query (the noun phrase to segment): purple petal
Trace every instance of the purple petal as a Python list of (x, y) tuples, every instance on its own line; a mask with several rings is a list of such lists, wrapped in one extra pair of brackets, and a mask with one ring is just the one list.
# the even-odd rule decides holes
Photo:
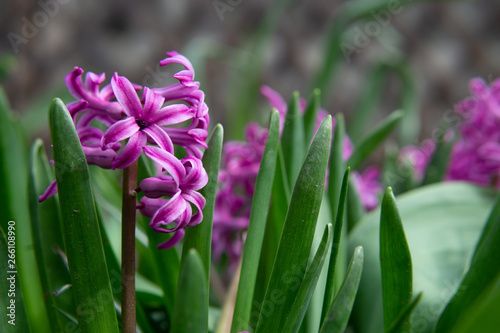
[(87, 95), (85, 92), (85, 88), (81, 76), (84, 70), (78, 67), (75, 67), (74, 70), (69, 73), (65, 76), (65, 82), (68, 89), (68, 90), (72, 96), (78, 99), (86, 99)]
[(131, 136), (125, 146), (116, 157), (112, 164), (112, 169), (121, 169), (125, 168), (129, 166), (137, 160), (140, 156), (146, 144), (147, 140), (147, 135), (141, 132), (138, 132)]
[(163, 108), (151, 116), (148, 120), (160, 126), (165, 126), (169, 125), (178, 124), (190, 119), (193, 118), (193, 113), (189, 112), (189, 108), (183, 104), (172, 104), (174, 105), (169, 105)]
[(116, 72), (111, 81), (112, 88), (117, 100), (123, 108), (126, 114), (133, 117), (138, 118), (142, 118), (142, 106), (140, 102), (139, 98), (131, 82), (127, 78), (118, 76)]
[(174, 153), (174, 147), (172, 141), (166, 132), (160, 127), (154, 124), (144, 128), (143, 132), (144, 132), (150, 136), (154, 141), (159, 146), (163, 149), (171, 153)]
[(182, 227), (182, 223), (174, 223), (177, 222), (182, 222), (180, 221), (176, 221), (186, 209), (187, 205), (186, 201), (180, 196), (181, 192), (179, 191), (164, 205), (159, 209), (157, 211), (151, 219), (150, 226), (154, 228), (158, 228), (161, 226), (167, 226), (172, 223), (176, 225), (172, 228), (161, 228), (163, 232), (173, 232), (177, 230)]
[(45, 191), (40, 197), (39, 195), (39, 202), (46, 200), (56, 194), (58, 190), (57, 189), (57, 184), (55, 179), (48, 187)]
[(185, 177), (185, 171), (184, 167), (180, 161), (172, 154), (166, 151), (156, 147), (146, 146), (144, 149), (145, 154), (169, 173), (175, 181), (178, 186), (181, 180)]
[(99, 147), (82, 146), (88, 165), (97, 165), (101, 167), (106, 169), (110, 169), (114, 160), (116, 157), (116, 152), (112, 149), (107, 149), (103, 150)]
[(128, 138), (132, 136), (139, 131), (140, 128), (133, 117), (129, 117), (117, 122), (108, 128), (104, 134), (102, 138), (102, 142), (101, 144), (103, 148), (105, 148), (112, 143), (118, 142)]
[(206, 202), (206, 199), (199, 193), (195, 191), (186, 191), (182, 193), (183, 198), (194, 205), (197, 209), (198, 211), (193, 215), (188, 224), (188, 226), (193, 226), (198, 224), (203, 220), (203, 216), (202, 211), (205, 206)]
[(90, 72), (89, 71), (86, 75), (85, 82), (85, 86), (89, 92), (97, 96), (99, 93), (99, 86), (105, 79), (105, 73), (101, 73), (100, 75)]
[(156, 115), (159, 111), (163, 104), (165, 99), (160, 95), (157, 94), (152, 90), (147, 87), (144, 87), (144, 93), (143, 91), (144, 99), (144, 107), (142, 113), (143, 119), (147, 120), (151, 117)]
[(145, 179), (141, 181), (140, 186), (141, 191), (146, 197), (153, 198), (158, 198), (164, 196), (172, 197), (179, 189), (177, 185), (174, 180), (170, 177), (151, 177)]
[(176, 245), (184, 236), (185, 232), (184, 229), (180, 229), (165, 242), (158, 245), (157, 248), (160, 249), (169, 249)]
[(188, 190), (198, 190), (202, 188), (207, 184), (208, 180), (208, 176), (206, 172), (200, 159), (193, 156), (188, 156), (182, 160), (186, 170), (187, 175), (182, 180), (181, 188)]
[(158, 198), (152, 198), (145, 197), (141, 198), (140, 203), (138, 207), (140, 210), (141, 214), (147, 217), (152, 218), (157, 211), (168, 202), (168, 199)]

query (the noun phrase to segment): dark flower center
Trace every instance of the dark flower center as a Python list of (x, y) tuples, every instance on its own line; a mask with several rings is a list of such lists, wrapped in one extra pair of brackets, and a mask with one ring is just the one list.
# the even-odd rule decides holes
[(136, 124), (140, 127), (140, 131), (149, 126), (149, 123), (143, 120), (136, 120)]

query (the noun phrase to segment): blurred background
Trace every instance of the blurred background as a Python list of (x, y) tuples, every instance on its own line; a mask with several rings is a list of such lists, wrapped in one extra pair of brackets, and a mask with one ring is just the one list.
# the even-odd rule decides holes
[[(500, 11), (500, 3), (496, 1), (457, 2), (453, 1), (313, 1), (219, 0), (197, 1), (150, 1), (0, 0), (0, 82), (26, 130), (32, 136), (48, 137), (47, 107), (53, 97), (58, 96), (67, 102), (72, 100), (64, 86), (64, 76), (76, 66), (98, 73), (106, 72), (108, 80), (115, 71), (138, 84), (157, 87), (174, 82), (171, 77), (179, 68), (157, 66), (167, 51), (176, 50), (190, 58), (207, 99), (213, 121), (225, 124), (228, 139), (241, 139), (243, 124), (252, 119), (264, 124), (267, 119), (268, 104), (258, 91), (261, 85), (268, 85), (288, 100), (295, 90), (308, 99), (315, 87), (321, 88), (323, 107), (332, 114), (343, 112), (347, 125), (378, 120), (398, 108), (412, 108), (413, 115), (405, 126), (411, 133), (403, 140), (414, 145), (421, 138), (430, 136), (453, 105), (468, 95), (468, 80), (474, 77), (483, 77), (488, 82), (500, 75)], [(361, 125), (350, 134), (355, 137), (362, 135), (364, 129)]]

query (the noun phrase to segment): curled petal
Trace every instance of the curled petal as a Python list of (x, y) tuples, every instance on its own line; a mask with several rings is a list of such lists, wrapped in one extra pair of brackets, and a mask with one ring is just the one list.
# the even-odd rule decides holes
[(192, 216), (188, 224), (188, 226), (193, 226), (198, 224), (203, 220), (203, 216), (202, 211), (205, 206), (206, 202), (206, 199), (199, 193), (195, 191), (186, 191), (182, 193), (183, 198), (194, 205), (197, 209), (198, 211), (193, 215)]
[(41, 202), (48, 199), (57, 193), (57, 184), (55, 179), (48, 187), (45, 191), (40, 197), (39, 195), (39, 202)]
[(182, 181), (181, 187), (185, 190), (198, 190), (202, 188), (207, 184), (208, 180), (208, 176), (206, 172), (200, 159), (193, 156), (188, 156), (182, 160), (186, 170), (187, 175)]
[(152, 218), (157, 211), (168, 202), (168, 199), (158, 198), (149, 198), (145, 196), (145, 197), (141, 198), (140, 203), (138, 206), (140, 210), (141, 214), (149, 218)]
[(140, 156), (147, 141), (147, 135), (141, 132), (137, 132), (132, 136), (130, 138), (125, 146), (116, 157), (112, 164), (111, 169), (121, 169), (125, 168), (129, 166), (137, 160)]
[(128, 138), (132, 136), (140, 130), (140, 128), (133, 117), (129, 117), (117, 122), (108, 128), (102, 137), (102, 141), (101, 145), (103, 149), (107, 147), (112, 143), (118, 142)]
[(99, 86), (105, 79), (105, 73), (101, 73), (100, 75), (90, 72), (87, 72), (85, 80), (85, 86), (87, 90), (91, 93), (95, 95), (99, 95)]
[(143, 130), (143, 133), (144, 132), (150, 136), (154, 141), (159, 146), (163, 149), (171, 153), (174, 153), (174, 147), (172, 141), (166, 132), (160, 127), (155, 124), (152, 124)]
[(169, 173), (175, 181), (178, 186), (181, 180), (185, 177), (185, 171), (184, 167), (180, 161), (172, 154), (166, 151), (156, 147), (146, 146), (144, 149), (145, 154)]
[(149, 198), (159, 198), (163, 196), (167, 196), (170, 197), (174, 195), (179, 190), (177, 185), (174, 180), (170, 177), (150, 177), (142, 180), (140, 184), (140, 188), (144, 195)]
[(152, 90), (147, 87), (144, 87), (144, 91), (143, 95), (144, 101), (144, 107), (142, 112), (143, 114), (142, 115), (145, 119), (149, 119), (149, 117), (158, 113), (163, 104), (165, 99), (160, 95), (157, 94)]
[(175, 63), (183, 65), (185, 69), (175, 74), (174, 77), (178, 79), (182, 83), (188, 85), (193, 82), (195, 73), (192, 65), (188, 59), (184, 56), (174, 51), (165, 53), (169, 56), (160, 62), (160, 66), (164, 66), (171, 63)]
[(111, 81), (112, 88), (116, 98), (124, 110), (127, 115), (138, 118), (142, 118), (142, 106), (140, 102), (139, 98), (131, 82), (127, 78), (119, 76), (116, 72)]
[(158, 249), (167, 249), (171, 248), (177, 244), (184, 236), (185, 232), (184, 229), (181, 229), (176, 232), (165, 242), (157, 246)]
[(99, 147), (82, 146), (88, 165), (97, 165), (103, 168), (108, 169), (112, 167), (113, 162), (116, 157), (116, 152), (112, 149), (107, 149), (103, 150)]
[(183, 221), (179, 221), (179, 217), (183, 214), (187, 207), (186, 201), (180, 196), (181, 192), (179, 191), (164, 205), (159, 209), (157, 211), (151, 219), (150, 226), (154, 228), (158, 228), (161, 226), (167, 226), (172, 223), (176, 225), (172, 228), (162, 228), (163, 232), (173, 232), (183, 227)]

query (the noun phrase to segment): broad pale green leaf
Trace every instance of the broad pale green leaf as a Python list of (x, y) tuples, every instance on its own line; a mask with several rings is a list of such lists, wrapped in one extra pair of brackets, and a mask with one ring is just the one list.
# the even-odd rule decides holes
[(332, 132), (331, 117), (327, 116), (322, 122), (312, 142), (294, 188), (273, 269), (266, 292), (257, 326), (255, 332), (277, 332), (283, 326), (291, 306), (305, 274), (322, 198), (330, 149)]
[(15, 223), (7, 221), (6, 234), (0, 225), (0, 258), (1, 262), (0, 267), (0, 278), (2, 282), (0, 285), (0, 292), (2, 296), (0, 298), (0, 330), (5, 333), (30, 332), (28, 321), (25, 310), (18, 277), (16, 262), (16, 236), (19, 231), (15, 229)]
[[(406, 193), (397, 197), (398, 207), (411, 253), (413, 270), (413, 290), (423, 292), (423, 296), (412, 315), (411, 322), (413, 329), (420, 332), (430, 332), (434, 325), (442, 309), (457, 290), (485, 221), (493, 204), (494, 199), (492, 191), (469, 184), (457, 182), (448, 182), (426, 186)], [(382, 291), (379, 252), (379, 238), (380, 210), (377, 209), (367, 215), (350, 233), (349, 244), (352, 251), (355, 246), (362, 245), (365, 251), (365, 259), (364, 270), (353, 314), (353, 322), (357, 332), (379, 332), (383, 330)]]
[(303, 117), (300, 112), (299, 105), (299, 93), (295, 92), (291, 100), (288, 105), (288, 109), (285, 120), (281, 142), (286, 170), (288, 178), (288, 184), (290, 188), (293, 188), (296, 179), (298, 175), (305, 156), (306, 148), (304, 137), (304, 128)]
[(208, 304), (199, 300), (208, 299), (206, 282), (204, 269), (202, 260), (195, 249), (190, 249), (187, 254), (184, 261), (180, 272), (172, 325), (171, 333), (178, 333), (207, 332), (208, 320)]
[(345, 172), (340, 193), (340, 197), (338, 203), (337, 213), (335, 223), (334, 236), (332, 246), (332, 250), (328, 267), (328, 273), (323, 304), (321, 321), (323, 322), (327, 315), (334, 297), (334, 289), (335, 269), (337, 266), (337, 259), (339, 252), (340, 244), (342, 236), (342, 230), (344, 219), (344, 212), (347, 196), (347, 192), (350, 169), (349, 167)]
[(71, 280), (77, 307), (77, 317), (80, 329), (87, 332), (118, 332), (118, 326), (104, 253), (86, 159), (70, 115), (64, 104), (58, 99), (54, 99), (50, 107), (50, 119), (51, 135), (54, 152), (55, 169), (58, 188), (64, 236)]
[(307, 269), (306, 273), (298, 291), (295, 299), (286, 321), (282, 332), (298, 332), (305, 314), (308, 307), (323, 267), (326, 258), (331, 248), (333, 236), (332, 231), (332, 225), (328, 224), (325, 229), (322, 240), (312, 262)]
[(354, 152), (348, 160), (347, 165), (354, 169), (358, 168), (361, 164), (388, 135), (392, 132), (396, 125), (400, 122), (403, 117), (403, 112), (399, 111), (396, 111), (392, 113), (372, 130), (372, 131), (361, 139), (355, 146)]
[(412, 265), (411, 256), (401, 219), (397, 208), (395, 199), (390, 186), (386, 191), (381, 206), (380, 229), (380, 259), (382, 279), (383, 313), (384, 311), (384, 331), (387, 332), (392, 323), (398, 316), (404, 307), (410, 302), (413, 289), (412, 282)]
[(205, 187), (199, 192), (206, 198), (206, 204), (203, 210), (203, 222), (193, 227), (186, 228), (183, 246), (183, 259), (191, 248), (195, 248), (202, 259), (206, 276), (206, 285), (209, 286), (209, 278), (211, 254), (212, 227), (213, 223), (213, 214), (215, 202), (215, 197), (217, 186), (219, 169), (222, 151), (223, 137), (223, 128), (219, 123), (213, 131), (208, 141), (208, 147), (204, 154), (202, 162), (204, 167), (207, 172), (209, 181)]
[(500, 196), (499, 194), (494, 208), (490, 214), (482, 233), (480, 237), (469, 268), (456, 293), (450, 301), (441, 315), (436, 328), (440, 332), (448, 332), (455, 323), (463, 316), (465, 311), (498, 276), (500, 273), (500, 253), (499, 249), (500, 239)]
[(320, 333), (327, 333), (344, 332), (351, 314), (358, 289), (363, 267), (364, 257), (363, 248), (360, 246), (354, 250), (354, 253), (348, 268), (346, 276), (338, 293), (332, 303), (325, 318), (320, 330)]
[(45, 296), (46, 304), (51, 326), (54, 331), (64, 331), (69, 319), (61, 315), (59, 310), (75, 316), (73, 291), (64, 292), (55, 296), (55, 292), (63, 287), (71, 284), (69, 273), (64, 259), (65, 247), (59, 210), (59, 204), (56, 196), (39, 203), (39, 197), (49, 185), (54, 177), (41, 140), (37, 138), (32, 147), (30, 157), (29, 188), (29, 206), (34, 248), (43, 289)]
[(272, 110), (268, 137), (257, 177), (256, 182), (246, 239), (243, 254), (241, 271), (232, 324), (231, 332), (240, 332), (249, 329), (249, 321), (250, 317), (255, 284), (264, 235), (268, 214), (279, 147), (279, 114), (277, 110)]
[(18, 269), (20, 288), (23, 294), (24, 305), (30, 325), (38, 327), (42, 331), (50, 331), (50, 326), (33, 247), (28, 201), (28, 155), (25, 137), (21, 130), (18, 122), (11, 114), (6, 95), (0, 87), (0, 201), (2, 205), (0, 212), (0, 226), (6, 230), (8, 221), (16, 221), (16, 230), (23, 230), (16, 233), (16, 262)]

